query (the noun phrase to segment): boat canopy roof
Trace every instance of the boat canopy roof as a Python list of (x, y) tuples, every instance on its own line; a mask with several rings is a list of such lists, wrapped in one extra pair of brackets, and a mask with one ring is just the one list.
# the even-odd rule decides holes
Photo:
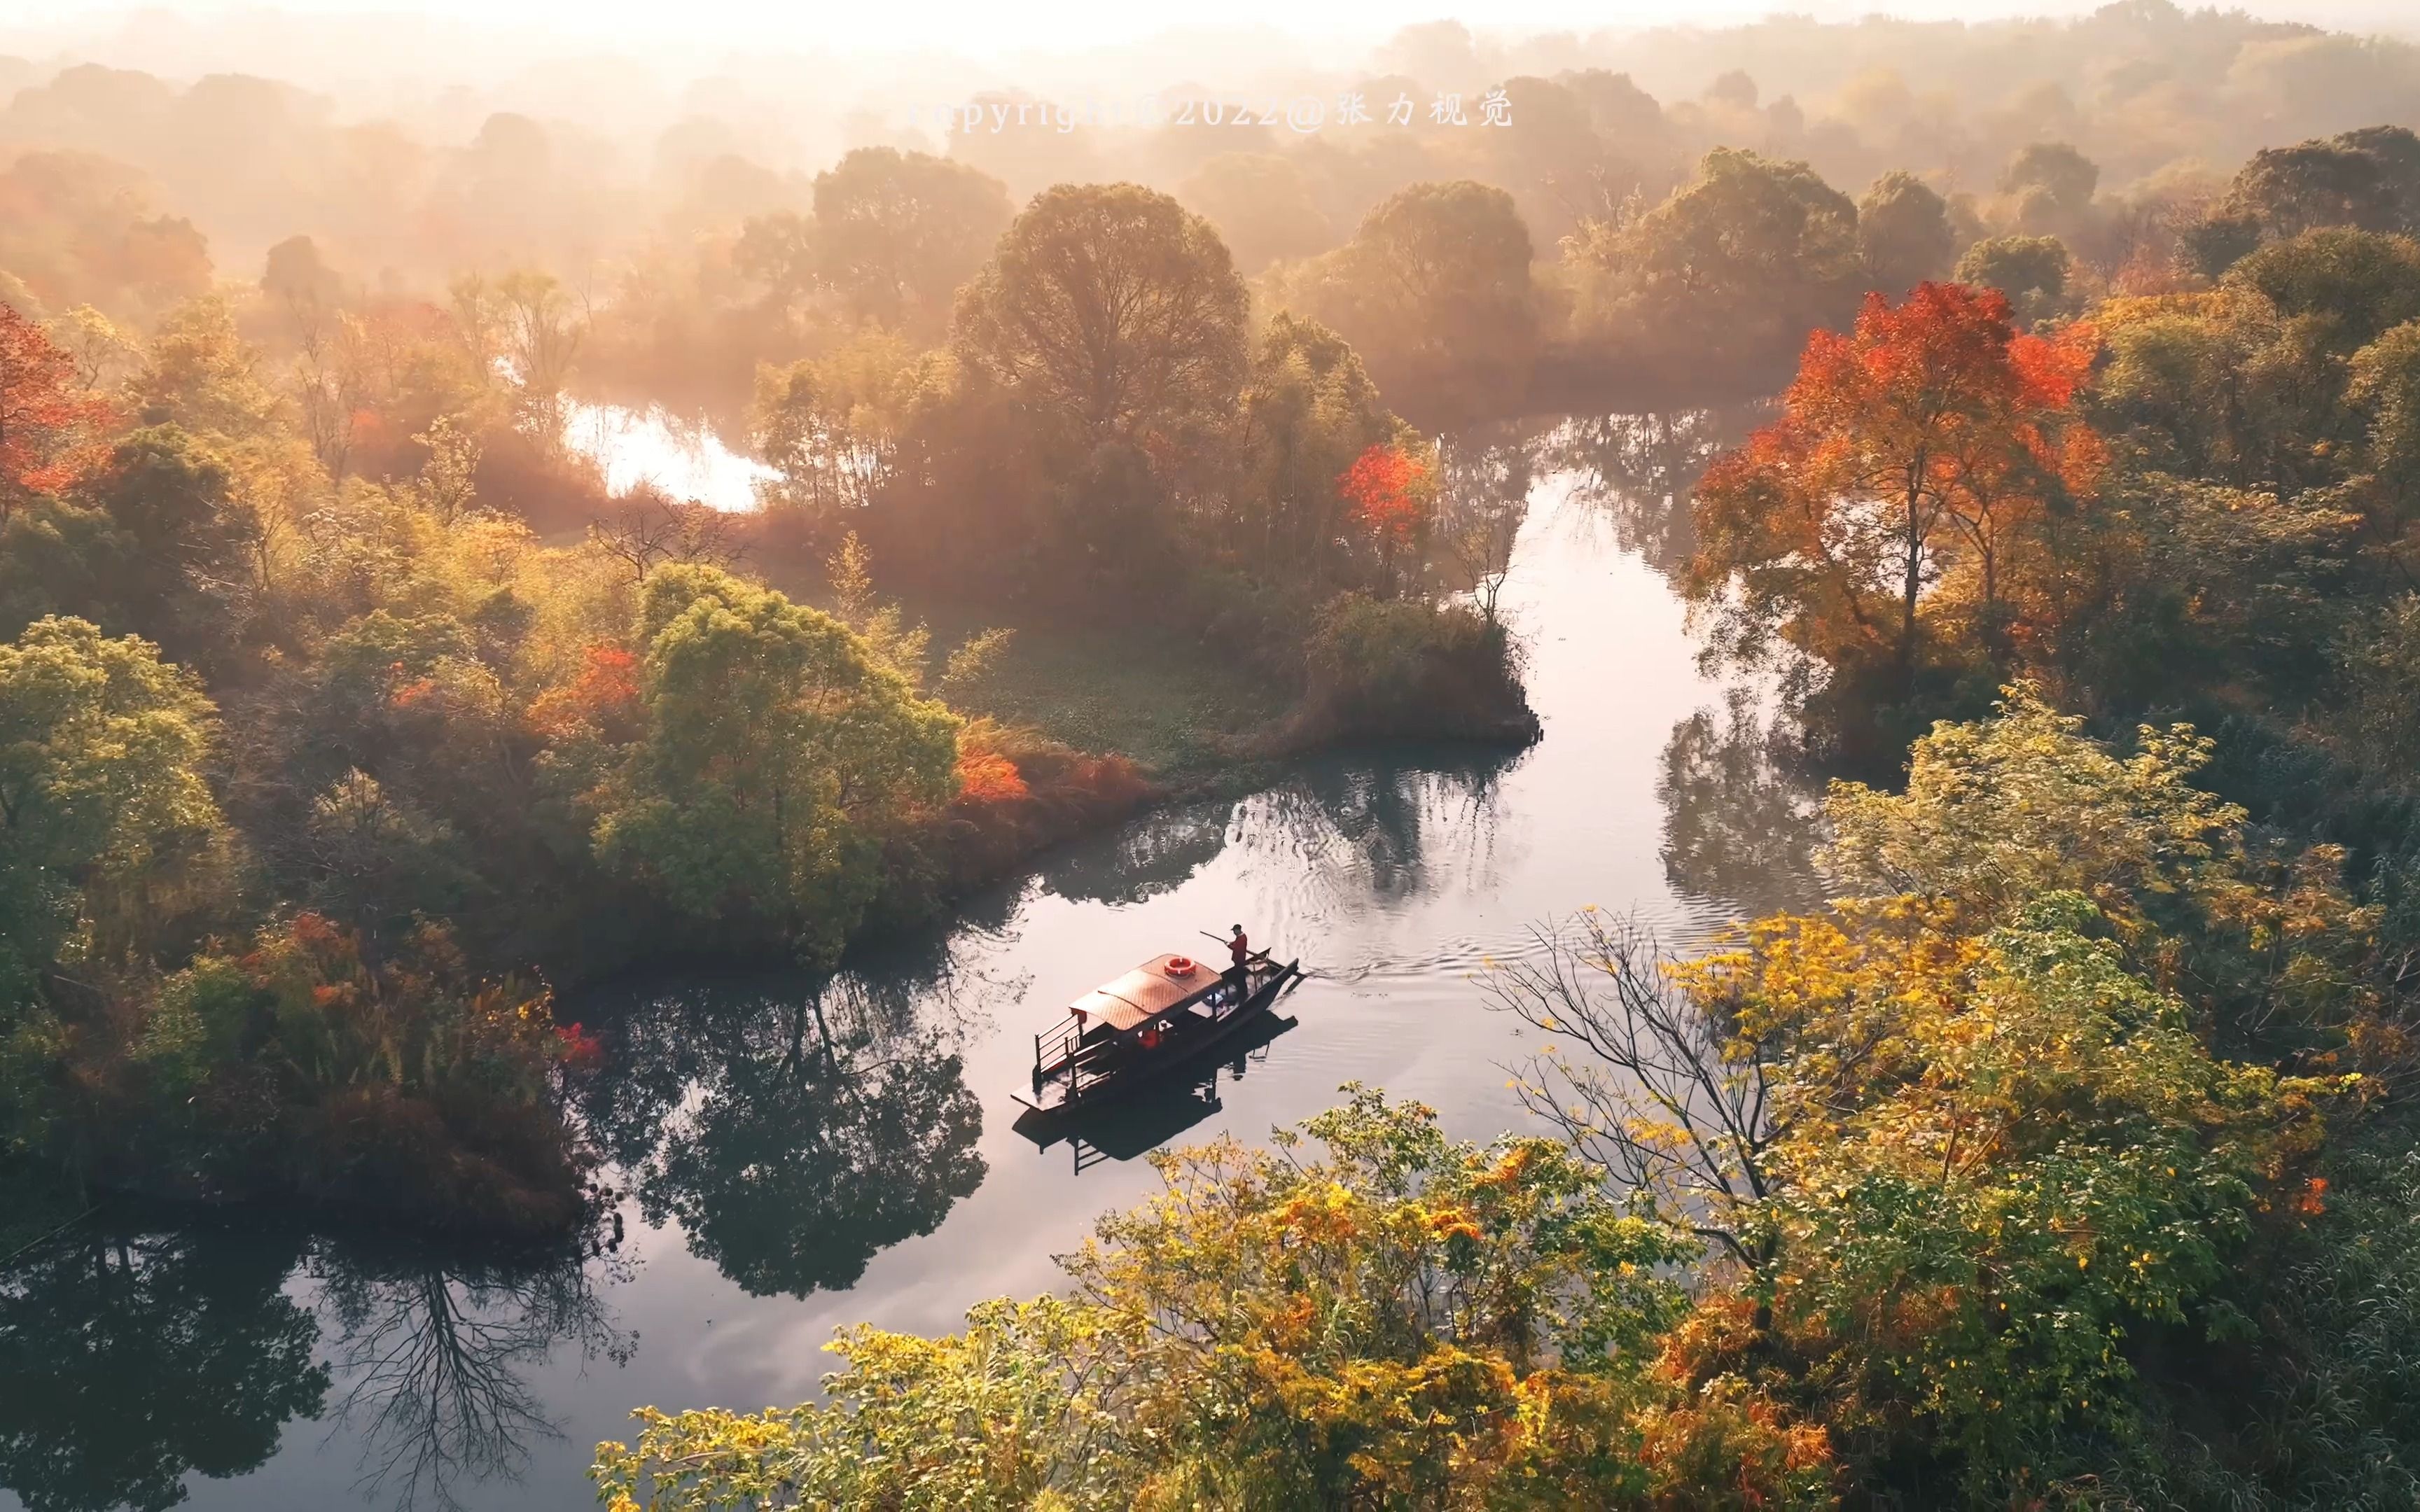
[(1181, 955), (1164, 954), (1154, 958), (1079, 998), (1070, 1008), (1070, 1012), (1089, 1022), (1105, 1022), (1120, 1032), (1130, 1031), (1147, 1021), (1186, 1004), (1219, 980), (1219, 974), (1205, 963), (1195, 962), (1189, 974), (1174, 975), (1169, 971), (1170, 963), (1189, 959)]

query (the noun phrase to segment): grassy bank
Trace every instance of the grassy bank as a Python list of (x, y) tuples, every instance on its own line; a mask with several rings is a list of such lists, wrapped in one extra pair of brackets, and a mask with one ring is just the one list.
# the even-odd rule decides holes
[(1166, 784), (1215, 779), (1250, 763), (1240, 752), (1244, 738), (1283, 715), (1290, 702), (1285, 691), (1195, 639), (1140, 627), (1112, 635), (1060, 629), (1020, 630), (1000, 667), (965, 701), (972, 708), (1007, 723), (1025, 726), (1078, 749), (1125, 754)]

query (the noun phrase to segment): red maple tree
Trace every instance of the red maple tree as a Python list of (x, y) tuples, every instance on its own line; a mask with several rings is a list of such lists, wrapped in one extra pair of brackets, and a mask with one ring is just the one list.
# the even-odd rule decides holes
[(1350, 518), (1374, 539), (1393, 538), (1397, 542), (1408, 541), (1416, 532), (1424, 514), (1423, 488), (1428, 471), (1421, 462), (1399, 446), (1381, 442), (1366, 449), (1337, 480), (1338, 494), (1348, 502)]
[(2049, 337), (2017, 332), (2007, 299), (1996, 290), (1928, 282), (1897, 305), (1869, 295), (1852, 333), (1819, 331), (1810, 336), (1779, 419), (1712, 466), (1697, 489), (1696, 521), (1701, 545), (1689, 575), (1692, 594), (1703, 600), (1730, 599), (1741, 638), (1771, 630), (1828, 661), (1859, 655), (1885, 656), (1906, 673), (1916, 658), (1922, 606), (1934, 587), (1954, 584), (1953, 601), (1994, 652), (2024, 633), (2017, 565), (2027, 532), (2053, 501), (2088, 498), (2106, 460), (2105, 447), (2073, 405), (2098, 349), (2098, 334), (2080, 324)]
[(1381, 443), (1367, 448), (1337, 480), (1338, 495), (1348, 503), (1348, 518), (1380, 548), (1379, 574), (1386, 593), (1395, 592), (1395, 549), (1412, 541), (1426, 520), (1429, 471), (1421, 460), (1398, 445)]
[(113, 417), (108, 403), (80, 388), (71, 357), (53, 342), (41, 327), (7, 304), (0, 304), (0, 520), (4, 520), (29, 496), (57, 492), (96, 465), (101, 454), (101, 438)]

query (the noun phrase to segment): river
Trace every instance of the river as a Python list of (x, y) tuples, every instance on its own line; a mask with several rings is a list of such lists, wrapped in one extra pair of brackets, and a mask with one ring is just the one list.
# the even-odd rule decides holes
[[(1538, 1047), (1484, 999), (1485, 963), (1535, 949), (1532, 931), (1586, 904), (1634, 915), (1684, 949), (1745, 914), (1807, 901), (1807, 797), (1773, 769), (1740, 690), (1704, 676), (1667, 576), (1687, 546), (1672, 500), (1722, 424), (1687, 417), (1615, 417), (1500, 438), (1481, 469), (1528, 499), (1502, 604), (1528, 644), (1529, 686), (1545, 734), (1524, 753), (1400, 749), (1305, 761), (1263, 793), (1169, 809), (1044, 857), (1031, 874), (971, 901), (951, 926), (878, 952), (818, 995), (787, 975), (628, 982), (568, 1004), (608, 1049), (583, 1110), (616, 1163), (623, 1238), (599, 1255), (535, 1269), (431, 1247), (245, 1227), (150, 1232), (102, 1217), (18, 1265), (0, 1293), (0, 1506), (280, 1509), (422, 1506), (540, 1512), (594, 1505), (582, 1473), (597, 1439), (625, 1436), (633, 1406), (757, 1408), (809, 1397), (833, 1361), (819, 1346), (845, 1323), (947, 1332), (979, 1298), (1045, 1291), (1094, 1217), (1155, 1189), (1143, 1150), (1172, 1138), (1257, 1137), (1329, 1105), (1355, 1080), (1435, 1105), (1450, 1134), (1481, 1140), (1524, 1121), (1507, 1071)], [(1310, 974), (1281, 1007), (1294, 1026), (1090, 1144), (1038, 1147), (1012, 1127), (1034, 1031), (1096, 981), (1236, 922)]]

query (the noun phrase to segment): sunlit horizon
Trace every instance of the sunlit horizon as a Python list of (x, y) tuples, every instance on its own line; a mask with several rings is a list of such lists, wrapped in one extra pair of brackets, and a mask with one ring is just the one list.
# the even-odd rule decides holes
[[(1436, 20), (1459, 20), (1481, 37), (1508, 38), (1543, 33), (1613, 34), (1667, 27), (1719, 28), (1791, 14), (1837, 24), (1876, 16), (1923, 23), (2072, 19), (2103, 8), (2095, 0), (1815, 0), (1781, 7), (1765, 0), (1526, 0), (1483, 8), (1349, 0), (1312, 10), (1280, 0), (1237, 0), (1211, 15), (1171, 23), (1168, 10), (1102, 0), (1009, 8), (954, 0), (910, 7), (771, 7), (755, 0), (701, 0), (676, 8), (623, 0), (435, 0), (403, 8), (390, 0), (174, 0), (137, 6), (85, 0), (23, 0), (0, 24), (0, 48), (104, 57), (166, 42), (206, 55), (215, 41), (295, 27), (305, 35), (323, 27), (398, 22), (512, 44), (575, 42), (582, 53), (612, 55), (644, 47), (652, 62), (670, 65), (770, 48), (792, 53), (871, 56), (945, 55), (996, 63), (1202, 37), (1234, 39), (1263, 32), (1273, 51), (1369, 48), (1403, 27)], [(2237, 8), (2265, 20), (2410, 36), (2415, 30), (2409, 7), (2383, 0), (2257, 0)], [(483, 60), (465, 56), (462, 72), (479, 73)]]

